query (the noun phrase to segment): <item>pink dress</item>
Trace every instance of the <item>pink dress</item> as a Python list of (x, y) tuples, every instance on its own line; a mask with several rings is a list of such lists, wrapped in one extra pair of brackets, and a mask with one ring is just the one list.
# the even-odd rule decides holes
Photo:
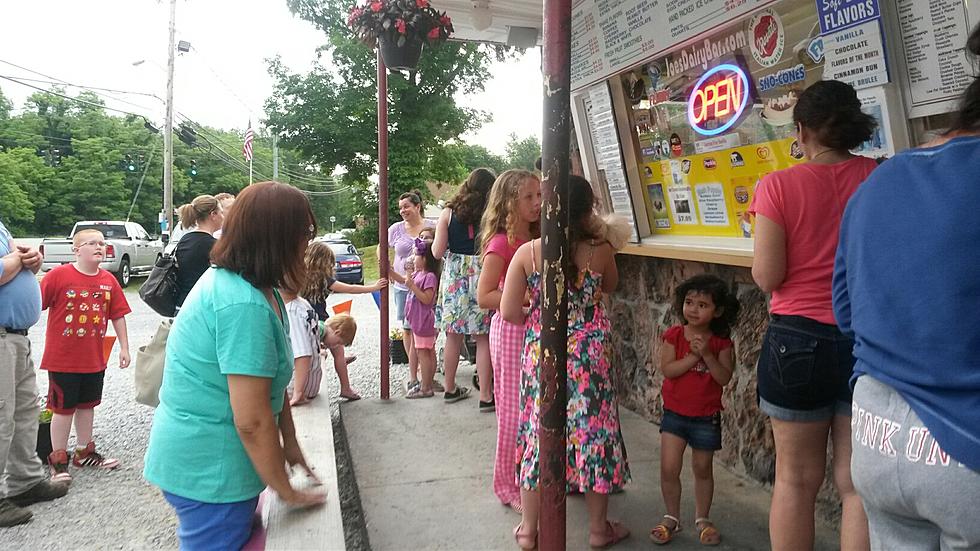
[[(494, 313), (491, 323), (489, 336), (494, 379), (494, 396), (498, 429), (496, 447), (493, 482), (494, 493), (502, 503), (508, 504), (520, 498), (520, 490), (515, 479), (516, 443), (520, 412), (519, 408), (520, 380), (522, 368), (521, 360), (524, 343), (524, 327), (504, 321), (498, 312)], [(486, 254), (498, 254), (505, 262), (503, 274), (505, 275), (516, 250), (526, 241), (518, 240), (511, 246), (505, 233), (497, 233), (487, 245)], [(502, 274), (498, 287), (502, 289), (504, 280)]]

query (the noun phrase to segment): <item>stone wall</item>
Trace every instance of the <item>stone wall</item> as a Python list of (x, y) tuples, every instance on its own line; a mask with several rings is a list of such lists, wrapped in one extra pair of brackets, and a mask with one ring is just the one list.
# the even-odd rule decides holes
[[(658, 424), (662, 416), (661, 385), (664, 377), (656, 365), (662, 332), (679, 322), (671, 307), (673, 289), (683, 280), (700, 273), (712, 273), (735, 287), (742, 309), (733, 332), (736, 364), (732, 380), (724, 389), (723, 448), (715, 457), (735, 473), (766, 484), (773, 483), (775, 468), (775, 454), (770, 422), (756, 406), (756, 364), (767, 323), (767, 297), (753, 282), (749, 268), (620, 254), (617, 258), (619, 273), (619, 289), (610, 298), (610, 311), (613, 327), (611, 339), (618, 379), (617, 386), (622, 405)], [(831, 520), (839, 516), (839, 502), (828, 477), (820, 496), (820, 512)]]

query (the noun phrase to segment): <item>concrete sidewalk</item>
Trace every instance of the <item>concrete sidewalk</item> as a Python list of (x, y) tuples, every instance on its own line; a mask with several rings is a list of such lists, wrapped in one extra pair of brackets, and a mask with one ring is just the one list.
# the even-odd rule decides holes
[[(342, 405), (341, 409), (372, 549), (376, 551), (430, 549), (464, 550), (516, 548), (511, 532), (520, 516), (499, 504), (491, 490), (496, 421), (493, 414), (479, 414), (475, 397), (453, 404), (444, 404), (440, 395), (432, 399), (406, 400), (400, 395), (387, 402), (372, 398)], [(614, 549), (650, 549), (655, 547), (647, 535), (664, 512), (659, 487), (659, 428), (624, 408), (621, 414), (633, 480), (625, 492), (611, 497), (610, 518), (622, 520), (634, 534)], [(768, 550), (768, 515), (770, 496), (768, 489), (737, 478), (716, 463), (715, 473), (716, 485), (712, 517), (724, 537), (720, 549)], [(701, 549), (694, 527), (693, 483), (689, 472), (690, 454), (685, 461), (682, 525), (684, 529), (667, 548), (676, 550)], [(588, 549), (587, 518), (583, 497), (569, 496), (567, 537), (568, 549)], [(838, 548), (836, 531), (817, 523), (817, 550)], [(472, 370), (463, 363), (458, 378), (461, 383), (471, 378)]]

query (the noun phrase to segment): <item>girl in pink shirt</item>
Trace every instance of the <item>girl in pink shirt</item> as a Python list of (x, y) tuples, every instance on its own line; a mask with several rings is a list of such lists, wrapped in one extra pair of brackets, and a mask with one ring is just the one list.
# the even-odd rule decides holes
[(752, 275), (761, 290), (772, 293), (770, 304), (771, 321), (763, 341), (758, 367), (758, 396), (760, 409), (771, 418), (776, 454), (775, 478), (770, 516), (771, 545), (774, 550), (813, 549), (815, 499), (824, 477), (828, 434), (832, 435), (834, 481), (842, 500), (841, 549), (869, 549), (867, 519), (859, 496), (855, 492), (850, 475), (850, 430), (851, 394), (849, 382), (854, 363), (852, 354), (853, 342), (839, 331), (832, 314), (831, 283), (841, 217), (852, 194), (876, 166), (876, 162), (849, 152), (871, 137), (876, 120), (861, 111), (861, 102), (852, 86), (838, 81), (820, 81), (804, 90), (794, 110), (797, 140), (808, 162), (768, 175), (761, 180), (749, 212), (756, 215), (756, 233)]
[(493, 392), (498, 426), (493, 484), (494, 493), (502, 503), (522, 512), (520, 490), (517, 484), (516, 442), (519, 417), (519, 388), (524, 340), (524, 326), (506, 322), (498, 312), (507, 268), (520, 245), (540, 236), (541, 191), (539, 178), (526, 170), (507, 170), (497, 178), (491, 190), (481, 223), (481, 251), (483, 265), (478, 284), (477, 295), (479, 307), (495, 311), (490, 328), (490, 343), (494, 380)]

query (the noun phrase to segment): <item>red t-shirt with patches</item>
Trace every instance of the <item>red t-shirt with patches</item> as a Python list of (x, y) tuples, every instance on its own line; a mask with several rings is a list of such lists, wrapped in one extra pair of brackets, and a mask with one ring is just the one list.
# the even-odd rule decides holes
[(43, 356), (41, 362), (41, 369), (57, 372), (84, 373), (96, 373), (106, 369), (106, 363), (103, 353), (103, 341), (110, 320), (118, 319), (131, 312), (121, 287), (113, 275), (102, 269), (95, 275), (87, 275), (78, 271), (72, 263), (53, 268), (41, 279), (42, 309), (49, 309)]
[[(697, 365), (682, 375), (673, 379), (665, 378), (662, 389), (664, 408), (678, 414), (693, 417), (710, 416), (722, 410), (722, 387), (711, 375), (707, 365), (700, 359)], [(662, 337), (664, 342), (672, 345), (675, 350), (675, 359), (683, 359), (690, 351), (690, 342), (684, 337), (684, 325), (677, 325), (667, 330)], [(715, 355), (734, 345), (730, 339), (712, 335), (708, 343), (709, 348)]]

